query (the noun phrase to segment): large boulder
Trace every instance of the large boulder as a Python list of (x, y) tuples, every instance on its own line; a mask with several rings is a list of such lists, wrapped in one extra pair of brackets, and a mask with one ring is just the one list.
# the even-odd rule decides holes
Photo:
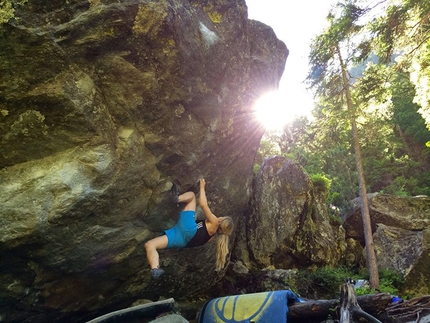
[(401, 291), (402, 295), (410, 296), (411, 295), (430, 295), (430, 227), (423, 230), (409, 230), (397, 227), (392, 227), (380, 224), (374, 236), (374, 244), (379, 268), (390, 269), (400, 274), (404, 279), (404, 283)]
[(222, 275), (214, 271), (214, 244), (193, 250), (170, 250), (161, 252), (161, 263), (166, 271), (165, 278), (151, 283), (143, 243), (176, 222), (178, 210), (169, 199), (170, 182), (177, 179), (186, 184), (194, 184), (201, 176), (207, 179), (209, 204), (216, 215), (231, 215), (237, 223), (248, 202), (251, 186), (254, 157), (264, 130), (253, 117), (252, 105), (263, 92), (276, 89), (283, 72), (288, 51), (269, 26), (248, 19), (245, 1), (185, 1), (173, 0), (153, 1), (135, 0), (121, 1), (54, 0), (26, 2), (12, 1), (16, 16), (0, 28), (0, 318), (10, 322), (83, 321), (107, 311), (125, 306), (142, 297), (157, 300), (160, 296), (189, 299), (208, 291)]
[[(430, 196), (403, 197), (381, 194), (370, 194), (369, 199), (369, 204), (374, 244), (379, 269), (390, 269), (402, 275), (405, 279), (404, 287), (402, 291), (403, 295), (421, 295), (430, 294), (430, 250)], [(364, 247), (364, 237), (361, 213), (357, 203), (355, 210), (346, 216), (343, 224), (349, 241), (356, 241)]]
[[(374, 193), (368, 194), (369, 208), (371, 219), (371, 226), (373, 234), (376, 231), (378, 223), (382, 223), (386, 225), (411, 230), (422, 230), (430, 226), (430, 198), (426, 196), (407, 197), (403, 197), (385, 194)], [(353, 211), (344, 216), (343, 222), (343, 226), (347, 232), (346, 236), (360, 241), (364, 244), (364, 239), (363, 224), (358, 197), (353, 203), (354, 207)]]
[(248, 214), (241, 219), (235, 250), (235, 259), (251, 269), (259, 269), (271, 266), (282, 269), (303, 268), (314, 266), (335, 266), (342, 258), (346, 247), (345, 243), (344, 232), (341, 226), (333, 226), (330, 222), (329, 216), (320, 192), (315, 188), (310, 178), (299, 164), (285, 157), (275, 156), (266, 159), (262, 165), (254, 183), (254, 192)]

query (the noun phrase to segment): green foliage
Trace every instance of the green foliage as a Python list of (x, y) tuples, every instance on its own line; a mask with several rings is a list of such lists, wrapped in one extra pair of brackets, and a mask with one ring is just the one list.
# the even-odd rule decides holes
[(15, 10), (16, 6), (22, 5), (26, 3), (28, 0), (19, 0), (15, 1), (9, 0), (0, 0), (0, 24), (6, 23), (12, 18), (14, 18)]
[(342, 194), (339, 192), (332, 192), (330, 195), (328, 200), (329, 204), (332, 204), (336, 206), (341, 205), (342, 202), (341, 197), (342, 199)]
[(360, 296), (370, 294), (372, 294), (371, 289), (368, 287), (360, 287), (355, 289), (356, 296)]
[[(379, 2), (371, 9), (359, 8), (356, 1), (345, 0), (328, 14), (329, 23), (327, 28), (313, 39), (309, 57), (310, 69), (307, 80), (318, 101), (312, 122), (296, 122), (285, 128), (279, 146), (282, 152), (293, 156), (310, 175), (323, 176), (332, 181), (327, 199), (345, 212), (350, 206), (350, 201), (358, 195), (358, 174), (366, 179), (366, 188), (360, 187), (361, 192), (383, 192), (405, 196), (421, 194), (429, 195), (430, 135), (430, 44), (428, 19), (430, 11), (430, 2), (426, 0), (407, 0), (395, 3)], [(335, 285), (336, 291), (339, 284), (338, 277), (331, 270), (325, 269), (303, 274), (303, 293), (312, 297), (318, 293), (332, 293), (331, 286)], [(381, 272), (379, 285), (381, 290), (396, 294), (399, 288), (393, 277), (387, 278)], [(378, 277), (376, 266), (372, 266), (372, 281)], [(355, 170), (362, 160), (364, 176)], [(388, 10), (378, 10), (381, 4), (388, 5)], [(369, 20), (365, 15), (374, 8), (378, 9), (369, 15)], [(353, 275), (339, 275), (344, 279)]]
[[(347, 278), (351, 278), (355, 280), (362, 279), (369, 279), (367, 271), (359, 272), (347, 268), (341, 267), (336, 268), (330, 267), (325, 267), (323, 268), (319, 268), (313, 271), (307, 270), (303, 270), (298, 273), (297, 284), (299, 293), (304, 297), (316, 299), (319, 298), (328, 299), (339, 298), (339, 286), (345, 283)], [(362, 287), (355, 289), (356, 296), (376, 293), (389, 293), (392, 295), (399, 295), (399, 291), (402, 286), (404, 281), (401, 275), (394, 271), (386, 269), (379, 270), (380, 282), (379, 290), (373, 290), (367, 287)]]
[(413, 187), (412, 194), (412, 195), (416, 196), (417, 195), (425, 195), (430, 196), (430, 184), (429, 186), (430, 180), (430, 171), (426, 171), (428, 172), (422, 172), (420, 177), (418, 178), (418, 182), (417, 186)]
[(331, 183), (332, 181), (322, 174), (314, 174), (310, 176), (314, 186), (314, 188), (322, 192), (329, 192), (331, 185)]
[(329, 221), (332, 226), (338, 226), (342, 225), (342, 218), (339, 216), (341, 215), (334, 212), (329, 212)]
[(297, 279), (298, 292), (305, 297), (315, 299), (321, 298), (326, 299), (339, 298), (339, 286), (343, 284), (346, 278), (350, 277), (351, 272), (347, 269), (342, 267), (338, 268), (325, 267), (323, 268), (318, 268), (314, 271), (304, 270), (299, 271)]
[(359, 23), (360, 18), (367, 10), (356, 5), (355, 1), (351, 0), (347, 0), (336, 4), (338, 5), (329, 12), (327, 19), (330, 25), (324, 31), (313, 39), (310, 47), (311, 49), (309, 56), (310, 65), (311, 67), (306, 80), (310, 86), (314, 89), (317, 95), (324, 97), (335, 97), (339, 98), (343, 96), (344, 86), (341, 71), (343, 67), (340, 59), (339, 61), (340, 48), (348, 53), (342, 53), (347, 57), (354, 57), (353, 48), (348, 44), (351, 37), (363, 28)]
[(383, 293), (384, 291), (388, 292), (387, 288), (391, 288), (395, 289), (395, 292), (391, 293), (393, 294), (397, 294), (399, 289), (401, 288), (403, 283), (404, 283), (404, 280), (400, 274), (395, 271), (387, 269), (381, 269), (379, 273), (381, 281), (380, 282), (380, 289)]
[(259, 171), (261, 167), (261, 165), (256, 163), (255, 163), (253, 168), (253, 172), (255, 176)]
[[(303, 165), (309, 174), (317, 174), (322, 173), (332, 180), (331, 190), (327, 198), (344, 211), (349, 208), (349, 201), (358, 195), (358, 184), (354, 156), (355, 152), (351, 148), (351, 120), (345, 107), (344, 86), (341, 79), (341, 67), (340, 52), (345, 59), (345, 65), (354, 61), (355, 66), (348, 65), (350, 90), (357, 123), (359, 142), (368, 192), (384, 192), (405, 196), (429, 193), (427, 169), (430, 162), (430, 153), (425, 144), (430, 141), (430, 134), (420, 113), (424, 116), (426, 107), (430, 110), (430, 89), (427, 85), (430, 78), (430, 39), (421, 36), (428, 35), (429, 26), (424, 24), (430, 11), (430, 5), (425, 0), (407, 0), (397, 6), (391, 6), (387, 12), (382, 11), (365, 25), (359, 24), (367, 19), (360, 19), (372, 9), (359, 8), (353, 1), (346, 0), (336, 6), (338, 10), (332, 10), (328, 15), (329, 27), (314, 39), (311, 45), (310, 64), (311, 68), (307, 80), (316, 93), (319, 103), (314, 110), (315, 119), (306, 133), (313, 133), (311, 149), (308, 149)], [(390, 59), (397, 48), (418, 58), (422, 68), (417, 72), (422, 81), (411, 83), (409, 74), (405, 73), (411, 61), (402, 61), (396, 64)], [(414, 43), (420, 50), (403, 49), (400, 45), (409, 45), (409, 39), (406, 34), (408, 24), (419, 26), (414, 35)], [(421, 108), (415, 103), (417, 84), (427, 87), (421, 91)], [(430, 123), (430, 113), (428, 113), (427, 127)], [(422, 33), (426, 27), (427, 34)], [(308, 161), (315, 161), (311, 165)]]
[(399, 134), (406, 136), (411, 142), (411, 144), (415, 143), (415, 145), (423, 146), (428, 141), (430, 141), (430, 133), (426, 127), (424, 118), (419, 113), (420, 106), (413, 101), (416, 95), (416, 91), (414, 86), (410, 80), (409, 74), (404, 72), (400, 72), (395, 75), (394, 81), (392, 84), (392, 97), (391, 99), (393, 103), (393, 116), (392, 120), (394, 124), (398, 126), (397, 130)]
[(404, 280), (400, 274), (392, 270), (387, 269), (383, 269), (379, 271), (380, 282), (379, 280), (379, 290), (375, 290), (368, 287), (360, 287), (355, 290), (357, 296), (362, 295), (380, 293), (388, 293), (392, 295), (399, 295), (399, 290), (404, 282)]
[(8, 22), (13, 16), (14, 18), (14, 9), (12, 6), (12, 5), (11, 1), (7, 0), (0, 0), (0, 24), (2, 24)]
[[(430, 10), (430, 2), (427, 0), (405, 0), (398, 3), (393, 3), (383, 11), (385, 13), (377, 16), (368, 24), (368, 29), (370, 33), (370, 46), (375, 53), (380, 57), (382, 61), (393, 65), (393, 70), (408, 70), (411, 74), (411, 79), (415, 86), (416, 93), (415, 100), (421, 107), (419, 111), (429, 128), (430, 124), (430, 83), (428, 82), (430, 74), (430, 40), (428, 36), (430, 29), (428, 22), (428, 17)], [(396, 62), (393, 62), (393, 55), (396, 55)]]
[[(390, 74), (391, 72), (387, 66), (373, 63), (374, 61), (370, 60), (365, 63), (363, 74), (359, 76), (356, 81), (355, 87), (357, 91), (355, 93), (357, 102), (364, 103), (365, 108), (369, 108), (370, 104), (374, 106), (379, 105), (382, 107), (384, 103), (389, 102), (391, 92), (389, 91), (390, 81)], [(364, 66), (360, 64), (357, 66)]]
[(395, 195), (398, 196), (404, 196), (404, 197), (409, 195), (407, 186), (412, 187), (412, 188), (416, 186), (418, 181), (414, 178), (406, 179), (405, 177), (401, 176), (396, 178), (395, 178), (391, 184), (385, 187), (381, 190), (382, 193)]
[(268, 135), (266, 135), (266, 136), (262, 138), (259, 148), (258, 148), (256, 156), (254, 160), (254, 174), (257, 174), (265, 158), (270, 157), (268, 156), (278, 155), (279, 153), (279, 149), (275, 139), (272, 139), (275, 137)]
[[(282, 135), (269, 137), (281, 149), (277, 154), (286, 155), (300, 163), (309, 175), (320, 174), (331, 180), (326, 202), (336, 205), (344, 213), (351, 209), (351, 200), (358, 196), (358, 177), (356, 169), (355, 151), (352, 145), (352, 125), (346, 105), (339, 61), (335, 56), (340, 46), (348, 71), (352, 100), (354, 105), (367, 192), (381, 192), (403, 196), (430, 195), (430, 174), (429, 170), (430, 160), (430, 55), (429, 25), (425, 23), (430, 11), (430, 3), (426, 0), (406, 0), (388, 10), (369, 15), (371, 20), (361, 19), (370, 9), (358, 7), (354, 1), (345, 0), (329, 13), (330, 26), (314, 39), (311, 44), (310, 63), (311, 68), (307, 81), (315, 92), (318, 102), (313, 111), (313, 121), (300, 117), (285, 127)], [(416, 26), (415, 34), (407, 34), (410, 25)], [(392, 53), (403, 53), (392, 61)], [(265, 148), (266, 155), (271, 151)], [(363, 26), (363, 21), (370, 21)]]

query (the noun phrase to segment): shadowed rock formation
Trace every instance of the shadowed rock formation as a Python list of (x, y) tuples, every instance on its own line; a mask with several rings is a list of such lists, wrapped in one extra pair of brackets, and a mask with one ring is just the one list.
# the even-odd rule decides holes
[[(233, 274), (278, 267), (264, 275), (285, 287), (296, 269), (337, 264), (357, 264), (362, 258), (360, 219), (352, 215), (342, 226), (332, 224), (325, 205), (325, 192), (319, 192), (298, 164), (280, 156), (266, 160), (253, 184), (253, 162), (263, 131), (252, 115), (252, 105), (262, 93), (277, 88), (289, 52), (270, 27), (247, 18), (245, 0), (184, 1), (33, 0), (19, 6), (13, 1), (16, 16), (0, 28), (0, 322), (84, 322), (108, 312), (126, 307), (142, 299), (174, 298), (178, 301), (205, 301), (225, 272), (215, 273), (215, 244), (211, 243), (195, 249), (161, 251), (161, 264), (167, 273), (158, 281), (150, 281), (143, 243), (176, 222), (179, 209), (170, 201), (171, 181), (178, 180), (188, 187), (204, 176), (211, 209), (219, 216), (230, 215), (236, 221)], [(392, 263), (384, 255), (405, 255), (401, 246), (415, 246), (414, 252), (397, 267), (411, 278), (422, 277), (428, 281), (428, 252), (428, 198), (399, 200), (385, 196), (383, 200), (373, 199), (372, 214), (379, 261), (389, 267)], [(391, 250), (386, 249), (397, 237), (404, 243)], [(415, 289), (422, 286), (418, 280), (410, 285)]]
[(50, 1), (31, 1), (15, 8), (15, 18), (0, 26), (0, 205), (0, 318), (12, 322), (80, 321), (128, 305), (138, 298), (176, 297), (189, 299), (209, 290), (221, 276), (214, 272), (214, 245), (210, 244), (197, 250), (162, 251), (161, 264), (166, 270), (165, 277), (155, 282), (149, 281), (149, 270), (143, 246), (144, 242), (175, 223), (178, 211), (169, 196), (170, 182), (178, 178), (184, 184), (195, 184), (200, 177), (205, 177), (211, 209), (219, 216), (230, 214), (237, 222), (248, 202), (251, 188), (253, 161), (263, 130), (252, 116), (252, 105), (263, 92), (276, 89), (289, 51), (268, 26), (248, 19), (245, 0), (231, 1), (114, 1), (54, 0)]
[(238, 231), (238, 237), (235, 252), (235, 258), (243, 262), (247, 267), (262, 268), (273, 265), (277, 268), (304, 268), (312, 266), (334, 266), (342, 259), (345, 247), (344, 230), (340, 227), (333, 227), (330, 223), (328, 212), (324, 206), (325, 196), (315, 188), (310, 178), (303, 170), (299, 164), (285, 157), (277, 156), (265, 160), (258, 174), (254, 184), (255, 193), (252, 199), (249, 216), (242, 219), (241, 226)]
[[(372, 194), (369, 200), (370, 212), (373, 230), (375, 250), (379, 268), (390, 269), (402, 275), (405, 279), (404, 287), (401, 292), (407, 295), (413, 293), (417, 295), (430, 295), (430, 273), (428, 269), (430, 265), (430, 196), (403, 197), (380, 194)], [(358, 242), (364, 245), (363, 226), (360, 211), (357, 205), (355, 211), (346, 216), (343, 225), (350, 240)]]

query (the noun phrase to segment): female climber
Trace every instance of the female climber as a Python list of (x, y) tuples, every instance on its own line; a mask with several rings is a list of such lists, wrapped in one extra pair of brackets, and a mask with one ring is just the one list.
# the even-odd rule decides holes
[(152, 239), (145, 243), (146, 254), (151, 270), (151, 278), (156, 279), (164, 274), (164, 270), (159, 267), (159, 257), (158, 250), (174, 248), (188, 248), (200, 246), (211, 240), (216, 233), (220, 233), (217, 242), (216, 269), (218, 271), (224, 268), (226, 261), (226, 257), (229, 251), (228, 247), (229, 237), (233, 230), (234, 225), (231, 217), (218, 217), (213, 214), (208, 205), (205, 190), (205, 179), (200, 179), (199, 183), (200, 189), (199, 204), (205, 215), (205, 220), (195, 222), (196, 206), (196, 197), (194, 192), (188, 191), (180, 195), (177, 185), (173, 184), (172, 190), (173, 200), (175, 204), (185, 204), (178, 221), (174, 227), (164, 231), (163, 235)]

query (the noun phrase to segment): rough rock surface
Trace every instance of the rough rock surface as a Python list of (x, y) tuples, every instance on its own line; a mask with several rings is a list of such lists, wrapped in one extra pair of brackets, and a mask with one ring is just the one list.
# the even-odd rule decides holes
[[(405, 278), (404, 288), (402, 292), (406, 295), (413, 293), (417, 295), (423, 295), (430, 294), (430, 250), (430, 197), (423, 196), (409, 197), (402, 197), (380, 194), (372, 194), (369, 199), (370, 213), (374, 237), (374, 244), (379, 268), (395, 270)], [(346, 217), (343, 225), (350, 240), (358, 242), (364, 245), (363, 228), (360, 210), (358, 208)]]
[[(376, 231), (378, 223), (382, 223), (386, 225), (411, 230), (422, 230), (430, 226), (430, 198), (425, 196), (407, 197), (402, 197), (384, 194), (375, 194), (369, 194), (369, 205), (371, 217), (372, 230), (373, 234)], [(355, 207), (354, 211), (345, 216), (343, 225), (347, 233), (347, 237), (353, 238), (364, 243), (363, 224), (357, 199), (355, 201)]]
[[(314, 187), (309, 177), (298, 164), (284, 157), (276, 156), (265, 160), (254, 182), (252, 198), (248, 211), (240, 220), (233, 256), (233, 275), (241, 277), (243, 281), (253, 281), (249, 276), (261, 277), (248, 290), (255, 288), (262, 288), (263, 283), (271, 287), (270, 279), (277, 270), (310, 268), (328, 266), (365, 266), (364, 241), (361, 214), (357, 204), (355, 211), (348, 215), (340, 227), (331, 222), (325, 206), (325, 194)], [(430, 252), (430, 197), (421, 196), (415, 197), (401, 197), (379, 194), (370, 194), (370, 210), (372, 225), (374, 229), (374, 242), (379, 269), (390, 269), (397, 272), (405, 278), (404, 288), (401, 295), (423, 295), (430, 294)], [(293, 275), (286, 279), (271, 279), (276, 283), (288, 287), (296, 288)]]
[[(169, 191), (172, 180), (178, 179), (185, 184), (193, 184), (201, 177), (206, 177), (211, 209), (218, 215), (231, 215), (237, 223), (233, 269), (246, 275), (250, 269), (270, 267), (265, 277), (285, 285), (293, 279), (293, 268), (357, 263), (362, 257), (360, 212), (345, 219), (344, 228), (331, 224), (324, 203), (324, 192), (318, 192), (299, 165), (281, 156), (267, 160), (253, 186), (255, 193), (248, 205), (252, 190), (253, 162), (263, 131), (252, 115), (252, 105), (263, 92), (276, 88), (283, 71), (288, 51), (269, 26), (247, 19), (245, 1), (207, 0), (116, 1), (110, 0), (31, 0), (15, 9), (15, 18), (0, 27), (0, 322), (83, 322), (105, 313), (128, 306), (139, 299), (157, 300), (161, 297), (173, 297), (184, 304), (202, 302), (225, 273), (214, 273), (215, 245), (211, 243), (193, 250), (166, 250), (161, 252), (161, 264), (167, 272), (160, 280), (150, 281), (143, 243), (175, 223), (178, 210), (171, 202)], [(371, 204), (379, 260), (386, 266), (396, 265), (407, 277), (415, 291), (429, 281), (429, 198), (402, 199), (378, 195)], [(383, 262), (383, 255), (405, 255), (402, 245), (415, 247), (406, 259)], [(393, 250), (387, 249), (396, 239), (399, 243)], [(276, 286), (264, 280), (267, 289)]]
[(334, 266), (342, 259), (346, 245), (343, 230), (340, 226), (335, 227), (330, 224), (328, 213), (321, 199), (310, 178), (303, 170), (299, 164), (285, 157), (277, 156), (266, 159), (261, 167), (254, 184), (254, 191), (248, 216), (242, 218), (235, 247), (235, 259), (240, 261), (248, 267), (261, 268), (272, 266), (279, 268), (304, 268), (312, 266)]
[(404, 286), (401, 291), (402, 295), (430, 295), (430, 227), (423, 230), (409, 230), (398, 227), (392, 227), (381, 224), (380, 223), (374, 237), (375, 249), (379, 268), (390, 269), (401, 274), (405, 280)]
[(177, 179), (186, 184), (193, 184), (201, 177), (206, 177), (210, 206), (216, 215), (231, 215), (237, 222), (248, 202), (250, 193), (254, 158), (263, 130), (252, 116), (252, 105), (263, 92), (277, 88), (289, 52), (270, 27), (248, 19), (245, 0), (230, 1), (218, 0), (196, 1), (169, 0), (157, 1), (64, 0), (40, 1), (35, 0), (16, 7), (15, 18), (0, 26), (0, 289), (0, 320), (12, 322), (84, 321), (108, 311), (126, 306), (139, 298), (156, 299), (160, 296), (190, 299), (207, 291), (222, 276), (214, 272), (214, 244), (194, 250), (170, 250), (161, 252), (161, 263), (167, 274), (157, 282), (150, 281), (143, 243), (175, 223), (178, 210), (169, 200), (170, 181)]

